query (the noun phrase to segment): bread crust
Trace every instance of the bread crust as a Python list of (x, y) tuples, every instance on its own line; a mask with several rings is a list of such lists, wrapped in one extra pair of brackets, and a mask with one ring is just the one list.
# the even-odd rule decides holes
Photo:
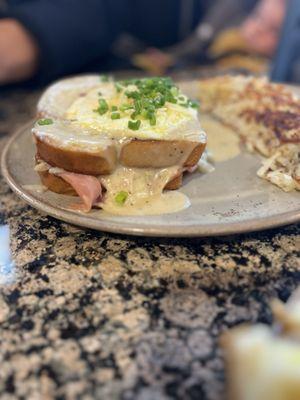
[(76, 150), (61, 148), (53, 145), (35, 136), (37, 152), (43, 160), (52, 166), (64, 169), (65, 170), (71, 172), (97, 176), (111, 173), (115, 169), (117, 161), (117, 152), (115, 146), (109, 146), (97, 154)]
[[(120, 153), (120, 163), (125, 166), (129, 167), (144, 168), (163, 168), (175, 165), (182, 165), (186, 167), (190, 167), (196, 164), (199, 160), (205, 148), (205, 143), (191, 142), (184, 140), (175, 140), (171, 141), (163, 140), (132, 140), (123, 146)], [(50, 144), (47, 140), (42, 140), (35, 134), (37, 152), (42, 159), (52, 166), (61, 168), (70, 172), (78, 173), (97, 176), (111, 173), (115, 168), (117, 164), (117, 148), (114, 146), (108, 146), (97, 154), (70, 148), (67, 149)]]
[(73, 196), (77, 196), (76, 192), (75, 191), (71, 185), (58, 176), (52, 174), (47, 171), (37, 171), (40, 177), (41, 183), (51, 191), (60, 194), (70, 195)]
[(123, 146), (120, 153), (120, 161), (124, 166), (140, 168), (166, 168), (175, 165), (192, 166), (196, 164), (199, 160), (205, 147), (205, 143), (191, 142), (184, 140), (174, 140), (170, 141), (164, 140), (133, 140)]

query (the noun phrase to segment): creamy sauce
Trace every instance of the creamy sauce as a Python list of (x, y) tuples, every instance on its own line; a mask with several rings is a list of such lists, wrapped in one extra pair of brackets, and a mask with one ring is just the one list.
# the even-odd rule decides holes
[[(156, 215), (177, 212), (188, 207), (190, 203), (187, 197), (182, 193), (178, 191), (172, 191), (162, 192), (165, 185), (177, 174), (178, 170), (177, 166), (161, 169), (155, 169), (127, 168), (120, 166), (112, 174), (100, 179), (107, 190), (104, 201), (100, 207), (107, 212), (116, 215)], [(129, 195), (123, 205), (118, 204), (115, 199), (117, 194), (121, 191), (125, 191)]]
[(208, 116), (203, 115), (201, 118), (201, 122), (203, 127), (207, 134), (207, 146), (208, 150), (212, 153), (212, 157), (215, 162), (222, 162), (231, 159), (235, 157), (241, 152), (240, 145), (240, 140), (237, 134), (236, 134), (229, 128), (221, 124), (217, 121)]
[[(104, 202), (97, 205), (107, 212), (116, 215), (157, 215), (177, 212), (190, 206), (190, 202), (187, 196), (178, 191), (169, 191), (163, 192), (164, 187), (172, 178), (176, 176), (180, 168), (179, 166), (175, 166), (163, 169), (145, 168), (128, 168), (120, 166), (112, 174), (99, 178), (106, 190)], [(62, 169), (52, 167), (44, 161), (41, 161), (33, 168), (37, 171), (43, 171), (48, 170), (48, 172), (54, 175), (65, 171)], [(122, 191), (128, 192), (128, 197), (123, 205), (118, 204), (115, 199), (116, 195)], [(48, 189), (41, 185), (26, 185), (25, 189), (43, 192)]]
[(51, 144), (63, 148), (85, 150), (89, 152), (97, 152), (100, 150), (104, 150), (112, 144), (117, 145), (114, 141), (105, 135), (101, 135), (96, 131), (90, 128), (83, 128), (74, 122), (63, 120), (54, 120), (52, 124), (40, 126), (37, 121), (32, 130), (32, 131), (36, 136), (42, 140), (45, 140)]
[(48, 190), (46, 186), (37, 184), (27, 184), (29, 185), (24, 185), (22, 186), (24, 190), (34, 191), (38, 193), (43, 193), (47, 191)]

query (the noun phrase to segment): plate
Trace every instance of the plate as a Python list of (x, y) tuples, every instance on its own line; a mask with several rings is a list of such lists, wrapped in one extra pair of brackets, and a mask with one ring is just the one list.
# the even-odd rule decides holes
[[(32, 190), (34, 185), (40, 185), (40, 180), (34, 169), (34, 159), (35, 149), (30, 131), (32, 124), (32, 120), (14, 135), (7, 144), (2, 155), (2, 172), (9, 185), (19, 196), (34, 207), (54, 217), (73, 224), (88, 228), (117, 233), (148, 236), (177, 237), (208, 236), (224, 235), (261, 230), (300, 221), (300, 200), (298, 191), (287, 193), (267, 182), (258, 178), (256, 172), (261, 164), (260, 156), (243, 151), (235, 157), (226, 161), (220, 162), (216, 165), (216, 170), (208, 174), (195, 173), (184, 178), (183, 186), (179, 189), (188, 196), (191, 202), (191, 206), (185, 210), (172, 214), (167, 214), (156, 216), (116, 216), (107, 214), (100, 210), (92, 210), (88, 215), (68, 210), (68, 206), (74, 202), (74, 197), (55, 194), (49, 191), (42, 193)], [(197, 85), (192, 81), (179, 82), (180, 88), (191, 97), (196, 97)], [(214, 122), (216, 132), (224, 131), (224, 127)], [(299, 95), (299, 88), (291, 87)]]
[(72, 197), (53, 193), (49, 191), (42, 193), (32, 190), (32, 185), (40, 185), (40, 180), (34, 169), (34, 159), (35, 149), (30, 132), (32, 121), (13, 135), (4, 149), (2, 157), (2, 169), (3, 175), (10, 186), (21, 198), (34, 207), (60, 220), (87, 228), (116, 233), (149, 236), (176, 237), (193, 237), (225, 235), (260, 230), (296, 222), (300, 220), (300, 204), (298, 192), (285, 193), (278, 188), (265, 181), (258, 178), (256, 172), (260, 164), (260, 157), (246, 152), (242, 152), (234, 158), (217, 164), (215, 171), (207, 174), (196, 173), (184, 178), (184, 183), (180, 190), (188, 196), (191, 202), (191, 207), (177, 213), (157, 216), (115, 216), (106, 214), (100, 210), (93, 210), (88, 215), (66, 210), (67, 206), (74, 201)]

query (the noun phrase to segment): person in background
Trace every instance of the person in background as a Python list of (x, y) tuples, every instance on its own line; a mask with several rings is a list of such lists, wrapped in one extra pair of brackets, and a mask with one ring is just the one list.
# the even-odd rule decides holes
[(133, 63), (152, 73), (160, 74), (164, 73), (167, 68), (175, 65), (183, 60), (191, 60), (198, 61), (202, 54), (204, 59), (214, 59), (225, 52), (233, 50), (240, 50), (245, 48), (245, 41), (237, 31), (237, 29), (232, 27), (238, 26), (253, 9), (258, 0), (216, 0), (210, 3), (210, 6), (204, 16), (199, 22), (197, 26), (191, 34), (186, 36), (183, 40), (168, 48), (162, 49), (149, 48), (144, 53), (138, 54), (133, 57)]
[[(112, 70), (116, 65), (127, 68), (135, 64), (145, 68), (143, 56), (140, 60), (136, 55), (147, 53), (146, 62), (158, 67), (153, 73), (160, 73), (175, 62), (196, 53), (200, 54), (218, 31), (229, 21), (235, 21), (249, 11), (258, 0), (87, 0), (83, 1), (77, 0), (6, 0), (6, 7), (1, 6), (4, 0), (0, 0), (0, 84), (22, 81), (34, 77), (36, 82), (46, 82), (62, 75), (89, 70)], [(157, 49), (163, 49), (162, 53)], [(166, 54), (172, 56), (166, 58)]]
[[(181, 59), (196, 55), (204, 51), (218, 33), (228, 24), (239, 23), (256, 4), (257, 0), (172, 0), (87, 0), (83, 2), (79, 0), (9, 0), (3, 8), (0, 1), (0, 85), (35, 78), (35, 82), (45, 82), (63, 75), (87, 70), (112, 69), (116, 66), (112, 60), (119, 61), (130, 60), (136, 65), (153, 73), (161, 73)], [(237, 45), (249, 44), (249, 48), (259, 52), (269, 54), (274, 50), (278, 36), (279, 27), (282, 22), (286, 0), (261, 0), (254, 13), (240, 28), (242, 40), (238, 40)], [(232, 32), (228, 32), (226, 39), (231, 43)]]
[(36, 41), (29, 33), (17, 20), (9, 19), (0, 20), (0, 84), (7, 82), (11, 82), (26, 79), (34, 74), (37, 69), (38, 61), (38, 46)]
[(29, 79), (34, 77), (36, 82), (45, 82), (63, 75), (88, 70), (112, 69), (115, 48), (126, 49), (124, 44), (115, 44), (124, 33), (130, 34), (135, 40), (131, 42), (139, 50), (149, 47), (163, 48), (172, 45), (188, 36), (195, 28), (205, 13), (209, 3), (213, 3), (215, 0), (208, 2), (204, 0), (54, 0), (7, 0), (5, 4), (0, 0), (0, 84), (16, 82)]
[(237, 63), (241, 66), (246, 65), (257, 72), (266, 68), (267, 60), (274, 55), (278, 44), (281, 29), (287, 10), (288, 0), (265, 0), (253, 1), (221, 0), (215, 2), (210, 8), (208, 12), (192, 34), (183, 41), (164, 51), (157, 49), (148, 49), (145, 53), (137, 55), (134, 60), (136, 64), (152, 72), (163, 73), (166, 68), (175, 64), (178, 59), (182, 57), (192, 56), (204, 50), (211, 60), (218, 60), (219, 65), (230, 65), (232, 61)]
[(279, 39), (281, 27), (285, 16), (288, 0), (261, 0), (252, 13), (241, 26), (241, 34), (251, 51), (268, 56), (273, 56), (276, 50)]

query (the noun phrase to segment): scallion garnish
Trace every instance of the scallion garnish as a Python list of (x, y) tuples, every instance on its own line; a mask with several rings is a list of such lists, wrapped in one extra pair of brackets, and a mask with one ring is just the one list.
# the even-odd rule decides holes
[(109, 108), (107, 103), (105, 99), (99, 99), (98, 102), (98, 108), (94, 111), (97, 112), (101, 115), (105, 114), (107, 112)]
[(111, 119), (114, 120), (122, 118), (121, 117), (120, 113), (118, 112), (115, 112), (111, 113)]
[[(179, 89), (170, 78), (152, 77), (153, 78), (133, 79), (128, 79), (114, 83), (115, 89), (117, 93), (121, 93), (122, 98), (127, 98), (124, 103), (117, 106), (114, 105), (109, 107), (106, 101), (102, 98), (100, 92), (99, 106), (95, 111), (102, 115), (111, 110), (110, 119), (118, 119), (122, 117), (122, 113), (130, 110), (130, 119), (128, 123), (128, 128), (132, 130), (138, 130), (141, 125), (141, 119), (146, 120), (152, 126), (156, 125), (157, 121), (157, 110), (163, 107), (168, 103), (177, 104), (182, 107), (191, 108), (198, 108), (198, 103), (189, 99), (187, 96), (183, 95)], [(101, 76), (101, 81), (104, 82), (111, 80), (108, 75)]]
[(123, 87), (120, 83), (116, 82), (115, 85), (116, 90), (119, 94), (123, 89)]
[(124, 191), (120, 191), (120, 193), (119, 191), (115, 197), (115, 202), (120, 205), (124, 205), (125, 202), (128, 196), (128, 193)]
[(141, 124), (141, 120), (135, 120), (137, 121), (129, 120), (128, 123), (128, 128), (132, 130), (137, 130), (139, 129)]
[(50, 118), (44, 118), (46, 119), (42, 119), (38, 120), (38, 125), (42, 125), (41, 126), (45, 125), (49, 125), (53, 124), (53, 120)]
[(99, 76), (100, 82), (109, 82), (111, 79), (109, 75), (107, 75), (103, 74)]
[(120, 106), (119, 105), (119, 109), (120, 111), (124, 111), (135, 108), (131, 105), (129, 104), (124, 104)]
[(137, 111), (135, 111), (129, 116), (134, 120), (136, 120), (139, 114)]
[(199, 108), (200, 104), (198, 101), (193, 100), (189, 100), (188, 102), (190, 107), (197, 109)]
[(156, 125), (156, 118), (154, 114), (153, 113), (149, 119), (150, 125), (152, 126)]

